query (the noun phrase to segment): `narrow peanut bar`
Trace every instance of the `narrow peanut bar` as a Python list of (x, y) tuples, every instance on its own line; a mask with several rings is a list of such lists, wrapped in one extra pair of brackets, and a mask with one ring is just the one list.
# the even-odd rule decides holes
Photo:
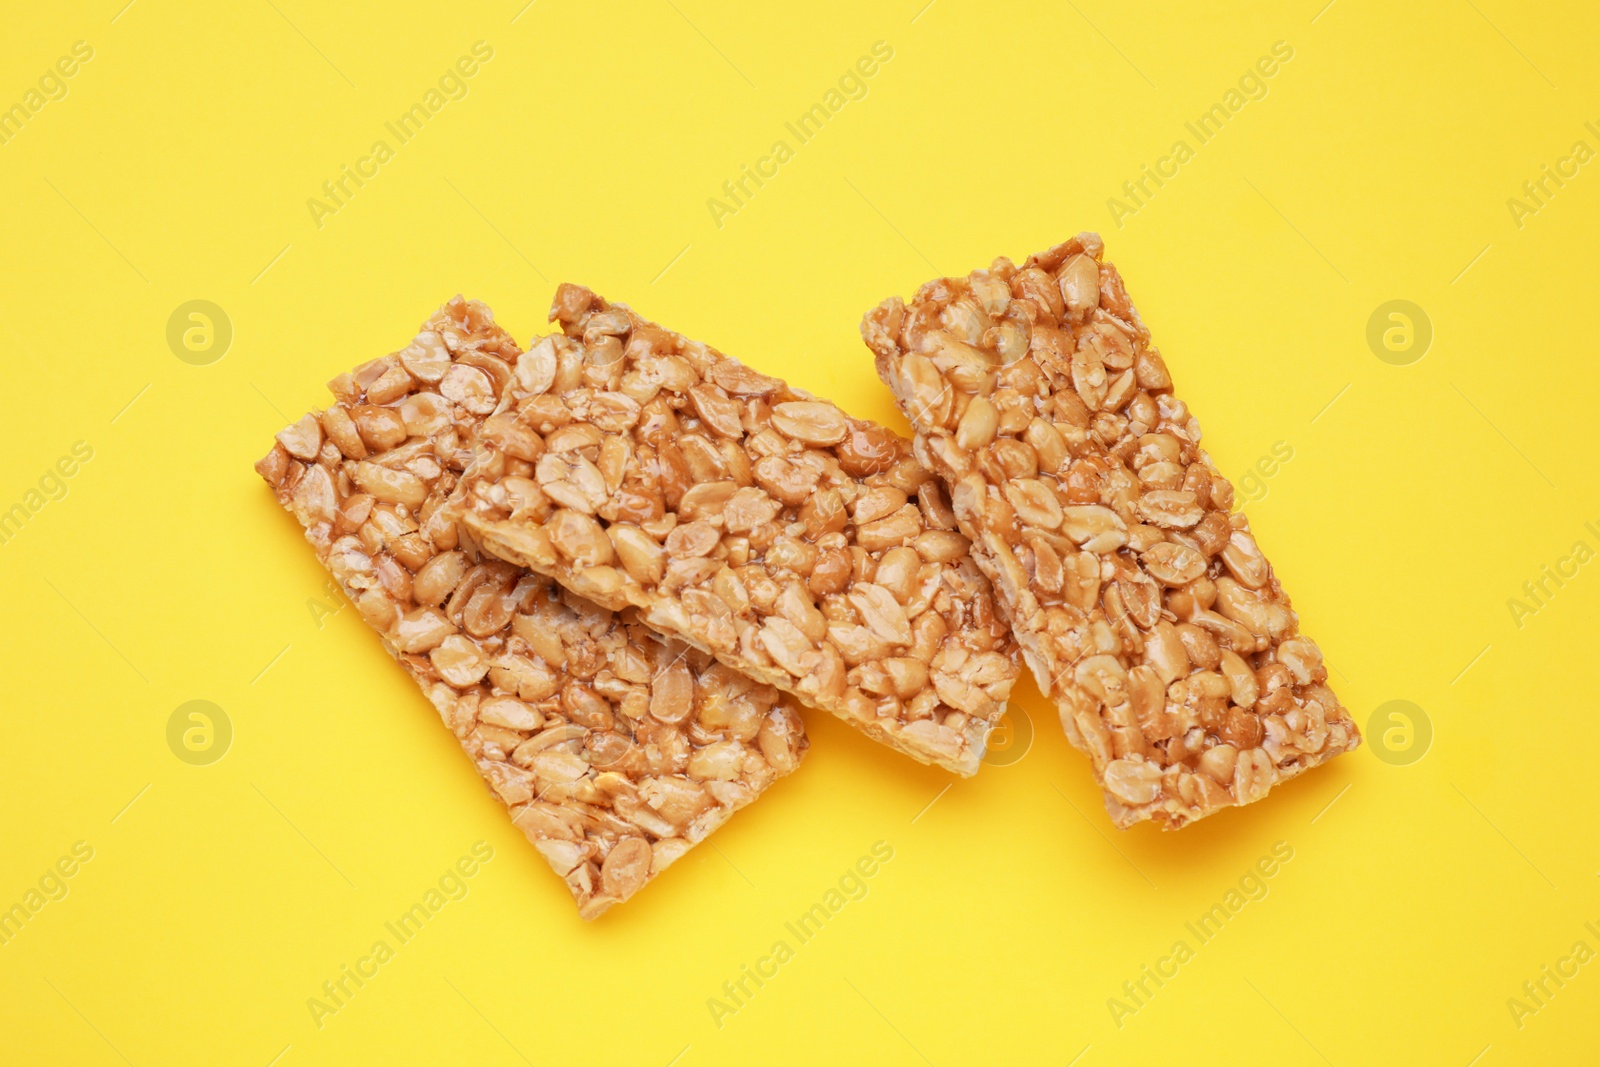
[(337, 403), (284, 429), (257, 469), (303, 527), (318, 556), (389, 651), (423, 689), (514, 821), (567, 884), (586, 920), (627, 898), (797, 764), (807, 747), (802, 723), (790, 702), (773, 688), (751, 682), (694, 649), (651, 633), (630, 613), (612, 613), (561, 589), (548, 579), (483, 554), (453, 520), (447, 499), (471, 457), (479, 426), (497, 403), (521, 352), (484, 305), (456, 298), (438, 312), (409, 346), (330, 382)]
[(634, 607), (651, 627), (714, 654), (724, 664), (822, 707), (905, 754), (967, 776), (975, 773), (1020, 668), (1017, 650), (938, 483), (912, 458), (910, 442), (653, 323), (578, 286), (562, 285), (550, 316), (564, 331), (545, 337), (519, 358), (505, 400), (485, 425), (478, 459), (464, 476), (464, 521), (490, 553), (532, 569), (611, 609)]
[(1199, 424), (1173, 392), (1170, 376), (1096, 235), (1086, 234), (1015, 265), (1002, 257), (989, 270), (927, 283), (907, 303), (893, 297), (865, 315), (861, 330), (883, 379), (914, 426), (917, 457), (948, 485), (959, 527), (973, 541), (973, 555), (994, 583), (1038, 684), (1057, 705), (1068, 739), (1089, 756), (1112, 820), (1121, 828), (1149, 818), (1173, 830), (1228, 805), (1257, 801), (1273, 786), (1360, 744), (1357, 728), (1328, 686), (1320, 651), (1297, 627), (1297, 617), (1241, 513), (1230, 514), (1234, 490), (1201, 449)]

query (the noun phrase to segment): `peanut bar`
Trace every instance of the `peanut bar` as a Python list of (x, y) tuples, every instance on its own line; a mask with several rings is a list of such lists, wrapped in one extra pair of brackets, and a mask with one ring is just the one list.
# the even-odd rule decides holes
[(861, 329), (881, 376), (914, 426), (916, 456), (948, 486), (959, 528), (972, 540), (974, 556), (994, 584), (1041, 689), (1057, 704), (1068, 739), (1088, 755), (1113, 822), (1124, 828), (1147, 818), (1173, 830), (1228, 805), (1256, 802), (1273, 786), (1360, 744), (1357, 727), (1331, 690), (1318, 646), (1298, 631), (1296, 615), (1242, 513), (1232, 513), (1233, 488), (1200, 447), (1200, 426), (1174, 391), (1167, 369), (1095, 234), (1085, 234), (1016, 265), (1002, 257), (989, 269), (924, 284), (908, 304), (893, 297), (865, 315)]
[(562, 327), (520, 356), (500, 409), (485, 422), (478, 459), (463, 477), (463, 520), (490, 553), (548, 576), (609, 609), (637, 608), (649, 626), (711, 653), (730, 667), (814, 703), (907, 755), (966, 776), (975, 772), (1020, 668), (1017, 650), (938, 483), (912, 458), (910, 442), (654, 323), (577, 285), (560, 287), (550, 317)]
[(447, 499), (472, 455), (478, 429), (497, 404), (521, 351), (484, 305), (455, 298), (429, 320), (411, 345), (330, 382), (337, 403), (286, 428), (257, 469), (303, 527), (317, 555), (391, 653), (425, 692), (513, 820), (567, 884), (586, 920), (627, 898), (798, 764), (807, 746), (802, 722), (790, 701), (773, 688), (750, 681), (698, 650), (653, 634), (631, 612), (613, 613), (567, 592), (545, 577), (485, 555), (452, 519)]

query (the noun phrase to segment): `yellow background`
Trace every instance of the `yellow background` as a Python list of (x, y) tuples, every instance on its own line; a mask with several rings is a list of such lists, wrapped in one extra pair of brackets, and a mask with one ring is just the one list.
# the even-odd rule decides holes
[[(1167, 5), (835, 2), (788, 7), (696, 1), (372, 4), (105, 2), (9, 6), (0, 40), (0, 107), (18, 101), (80, 39), (95, 54), (0, 152), (0, 332), (7, 376), (0, 509), (19, 502), (78, 440), (95, 454), (0, 552), (5, 623), (0, 907), (10, 907), (78, 840), (95, 856), (0, 952), (0, 1060), (69, 1064), (626, 1063), (1366, 1063), (1592, 1063), (1600, 964), (1589, 963), (1519, 1028), (1506, 1002), (1600, 923), (1594, 640), (1600, 563), (1588, 563), (1518, 628), (1506, 602), (1600, 523), (1593, 412), (1600, 164), (1589, 163), (1519, 228), (1506, 202), (1600, 123), (1592, 7), (1472, 2)], [(1368, 746), (1272, 794), (1177, 834), (1112, 831), (1087, 771), (1029, 681), (1013, 701), (1036, 735), (1025, 758), (954, 784), (817, 713), (805, 766), (630, 903), (588, 925), (353, 610), (318, 618), (325, 575), (249, 467), (288, 418), (325, 401), (325, 379), (403, 344), (436, 305), (458, 291), (483, 300), (526, 343), (560, 280), (576, 280), (863, 415), (902, 426), (856, 332), (862, 311), (929, 278), (1027, 254), (1084, 229), (1100, 229), (1223, 470), (1237, 479), (1281, 441), (1294, 449), (1249, 513), (1358, 722), (1392, 699), (1418, 704), (1435, 733), (1422, 759), (1390, 766)], [(454, 901), (319, 1030), (305, 1004), (480, 839), (496, 854)], [(854, 900), (719, 1029), (706, 1006), (879, 840), (895, 854)], [(1106, 1003), (1158, 960), (1280, 840), (1295, 858), (1120, 1029)], [(235, 736), (219, 763), (191, 767), (168, 750), (168, 716), (194, 698), (225, 708)], [(1391, 298), (1421, 305), (1435, 336), (1420, 362), (1392, 367), (1367, 347), (1367, 318)], [(165, 342), (168, 316), (194, 298), (225, 308), (235, 339), (220, 362), (182, 363)], [(383, 130), (480, 39), (494, 55), (408, 145)], [(783, 130), (880, 39), (894, 54), (808, 145)], [(1184, 130), (1280, 40), (1295, 54), (1208, 144)], [(305, 202), (382, 137), (395, 156), (319, 229)], [(705, 202), (782, 137), (795, 157), (719, 228)], [(1118, 229), (1106, 202), (1182, 137), (1195, 156)]]

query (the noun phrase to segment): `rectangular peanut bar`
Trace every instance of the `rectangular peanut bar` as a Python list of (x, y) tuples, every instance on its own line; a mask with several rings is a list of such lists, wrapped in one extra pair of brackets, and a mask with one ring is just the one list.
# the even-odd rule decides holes
[(1228, 805), (1257, 801), (1275, 784), (1359, 745), (1358, 729), (1327, 685), (1320, 651), (1307, 637), (1242, 514), (1230, 514), (1234, 491), (1200, 447), (1199, 425), (1173, 391), (1170, 376), (1096, 235), (1086, 234), (1015, 265), (1002, 257), (989, 270), (925, 283), (909, 303), (893, 297), (865, 315), (861, 329), (883, 379), (914, 426), (917, 457), (948, 485), (957, 521), (995, 587), (1040, 686), (1057, 705), (1068, 739), (1089, 756), (1112, 820), (1121, 828), (1149, 818), (1172, 830)]
[(411, 345), (330, 382), (337, 403), (286, 428), (257, 469), (302, 526), (317, 555), (391, 653), (425, 692), (513, 820), (567, 884), (586, 920), (625, 899), (799, 763), (807, 744), (799, 714), (776, 689), (749, 681), (698, 650), (653, 634), (630, 613), (612, 613), (563, 590), (548, 579), (483, 554), (452, 520), (448, 498), (473, 451), (478, 428), (497, 403), (521, 351), (484, 305), (455, 298), (429, 320)]
[(562, 285), (550, 316), (564, 331), (542, 338), (520, 357), (500, 409), (485, 422), (478, 459), (463, 477), (464, 521), (490, 553), (551, 577), (609, 609), (635, 607), (649, 626), (714, 654), (721, 662), (824, 708), (905, 754), (966, 776), (975, 773), (1020, 668), (1016, 647), (939, 486), (911, 456), (910, 442), (653, 323), (578, 286)]

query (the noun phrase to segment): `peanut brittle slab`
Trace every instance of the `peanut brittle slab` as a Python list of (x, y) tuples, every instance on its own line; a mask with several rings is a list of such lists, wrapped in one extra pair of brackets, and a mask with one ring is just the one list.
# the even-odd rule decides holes
[(549, 579), (484, 554), (453, 520), (448, 500), (472, 454), (478, 429), (497, 404), (521, 352), (484, 305), (456, 298), (431, 318), (409, 346), (330, 382), (336, 403), (283, 429), (257, 470), (304, 528), (308, 542), (388, 650), (421, 687), (510, 816), (567, 884), (585, 920), (626, 899), (799, 763), (808, 745), (793, 702), (773, 688), (751, 681), (700, 651), (650, 632), (632, 612), (614, 613), (563, 590)]
[(1200, 447), (1200, 426), (1181, 399), (1098, 236), (1087, 233), (1016, 265), (1002, 257), (989, 269), (924, 284), (909, 302), (894, 297), (866, 314), (861, 330), (881, 376), (914, 426), (917, 456), (949, 489), (957, 522), (1006, 609), (1039, 686), (1056, 703), (1070, 742), (1088, 755), (1111, 817), (1122, 828), (1147, 818), (1174, 830), (1228, 805), (1258, 801), (1275, 785), (1360, 744), (1357, 727), (1329, 687), (1320, 651), (1298, 628), (1297, 617), (1242, 513), (1232, 513), (1233, 488)]
[(636, 608), (651, 627), (711, 653), (731, 667), (821, 707), (907, 755), (966, 776), (975, 773), (1020, 668), (1017, 648), (938, 484), (912, 457), (910, 442), (652, 322), (579, 286), (562, 285), (550, 317), (562, 327), (521, 354), (498, 411), (485, 421), (478, 458), (462, 479), (462, 520), (490, 553), (556, 579), (575, 592), (611, 609)]

